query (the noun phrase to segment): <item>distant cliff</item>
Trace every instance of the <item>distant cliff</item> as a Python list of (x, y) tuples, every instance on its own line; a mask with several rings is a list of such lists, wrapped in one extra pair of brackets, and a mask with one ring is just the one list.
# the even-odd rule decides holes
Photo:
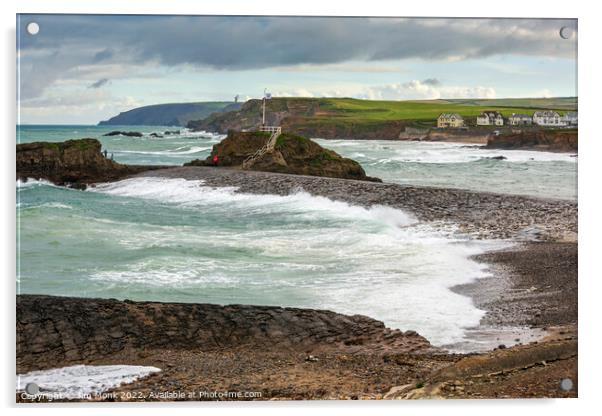
[(178, 103), (153, 105), (136, 108), (122, 113), (105, 121), (98, 122), (99, 125), (150, 125), (173, 126), (186, 126), (190, 120), (203, 119), (215, 112), (232, 111), (239, 109), (242, 103), (226, 102), (199, 102), (197, 103)]

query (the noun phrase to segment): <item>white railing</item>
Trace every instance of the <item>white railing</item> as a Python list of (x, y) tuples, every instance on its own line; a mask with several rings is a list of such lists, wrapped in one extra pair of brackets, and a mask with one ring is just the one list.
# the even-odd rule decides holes
[(277, 139), (281, 133), (281, 126), (260, 126), (259, 131), (271, 133), (270, 137), (264, 146), (263, 146), (258, 150), (243, 161), (242, 166), (243, 169), (247, 169), (252, 166), (255, 161), (267, 153), (273, 151), (275, 147)]

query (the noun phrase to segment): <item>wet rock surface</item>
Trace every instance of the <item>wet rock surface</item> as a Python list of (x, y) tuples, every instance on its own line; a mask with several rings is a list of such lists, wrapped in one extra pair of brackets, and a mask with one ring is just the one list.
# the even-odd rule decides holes
[(543, 241), (576, 241), (577, 225), (577, 206), (576, 202), (441, 188), (407, 186), (395, 184), (325, 178), (264, 172), (240, 171), (224, 168), (194, 167), (182, 167), (143, 173), (142, 176), (152, 176), (204, 180), (207, 186), (221, 187), (226, 186), (238, 187), (242, 193), (287, 195), (302, 190), (312, 194), (363, 206), (384, 205), (409, 211), (420, 220), (439, 223), (442, 227), (458, 228), (463, 232), (479, 238), (515, 239), (524, 234), (526, 229), (537, 228), (537, 238)]
[(166, 303), (120, 301), (112, 299), (93, 299), (30, 295), (18, 295), (17, 300), (17, 372), (21, 373), (36, 369), (51, 368), (109, 356), (123, 350), (139, 351), (160, 348), (207, 351), (292, 351), (314, 354), (328, 352), (351, 353), (368, 352), (376, 354), (391, 352), (425, 352), (435, 350), (427, 340), (413, 331), (403, 332), (386, 328), (382, 322), (360, 315), (347, 316), (329, 311), (264, 306)]

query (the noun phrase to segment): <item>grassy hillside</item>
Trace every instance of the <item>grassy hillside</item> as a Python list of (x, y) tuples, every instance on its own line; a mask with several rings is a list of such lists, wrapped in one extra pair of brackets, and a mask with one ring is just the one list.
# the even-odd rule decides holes
[[(539, 109), (552, 109), (562, 112), (576, 108), (576, 98), (468, 100), (376, 101), (345, 98), (306, 98), (276, 97), (266, 102), (266, 124), (271, 125), (280, 125), (285, 131), (307, 137), (373, 139), (396, 139), (407, 127), (428, 128), (435, 126), (437, 117), (444, 112), (455, 112), (464, 117), (468, 126), (474, 126), (478, 115), (485, 110), (498, 111), (507, 117), (514, 113), (525, 113), (531, 115)], [(188, 128), (225, 133), (231, 130), (239, 131), (255, 128), (262, 123), (262, 101), (255, 99), (245, 102), (239, 110), (219, 113), (215, 113), (204, 119), (190, 122)]]
[[(378, 101), (351, 99), (328, 98), (320, 100), (320, 110), (326, 112), (328, 116), (356, 122), (381, 121), (391, 120), (434, 121), (441, 112), (455, 112), (465, 117), (475, 117), (485, 110), (497, 110), (505, 116), (509, 116), (513, 113), (525, 113), (530, 115), (539, 109), (553, 109), (559, 111), (574, 110), (577, 104), (571, 105), (567, 99), (504, 99), (482, 100), (446, 100), (412, 101)], [(320, 113), (314, 116), (320, 117)]]

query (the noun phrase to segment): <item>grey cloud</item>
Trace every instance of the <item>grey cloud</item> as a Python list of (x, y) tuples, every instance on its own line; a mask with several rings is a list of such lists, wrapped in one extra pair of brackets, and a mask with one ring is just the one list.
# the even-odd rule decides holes
[(114, 52), (110, 49), (105, 49), (95, 54), (93, 58), (93, 62), (96, 63), (110, 59), (113, 56)]
[(99, 80), (89, 85), (88, 88), (94, 88), (96, 89), (101, 87), (105, 85), (109, 82), (109, 79), (105, 78), (101, 79), (99, 79)]
[(23, 20), (35, 18), (43, 29), (38, 36), (29, 36), (24, 32), (19, 34), (21, 51), (60, 50), (63, 61), (51, 63), (56, 66), (44, 75), (49, 65), (47, 60), (23, 55), (22, 62), (34, 69), (39, 80), (33, 83), (30, 93), (38, 92), (68, 68), (93, 61), (101, 63), (106, 60), (130, 65), (159, 64), (170, 66), (188, 64), (205, 68), (224, 70), (245, 70), (305, 64), (334, 64), (349, 61), (378, 61), (414, 58), (430, 60), (451, 60), (477, 58), (500, 54), (506, 54), (571, 58), (575, 56), (576, 42), (561, 39), (558, 32), (561, 25), (576, 28), (576, 20), (546, 19), (444, 19), (422, 18), (403, 19), (373, 18), (265, 17), (165, 16), (23, 15)]
[(441, 82), (436, 78), (427, 78), (422, 81), (422, 84), (433, 86), (437, 86), (441, 85)]

